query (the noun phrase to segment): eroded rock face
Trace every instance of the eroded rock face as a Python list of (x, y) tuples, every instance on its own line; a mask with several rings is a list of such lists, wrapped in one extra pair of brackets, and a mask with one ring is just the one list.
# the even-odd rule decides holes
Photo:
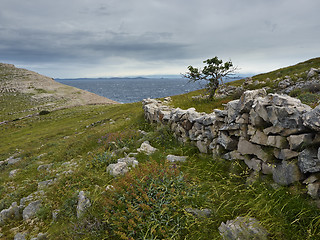
[(237, 218), (233, 220), (229, 220), (225, 223), (222, 222), (219, 228), (219, 230), (220, 234), (224, 240), (253, 240), (251, 239), (260, 240), (267, 240), (269, 235), (266, 229), (254, 218), (237, 217)]

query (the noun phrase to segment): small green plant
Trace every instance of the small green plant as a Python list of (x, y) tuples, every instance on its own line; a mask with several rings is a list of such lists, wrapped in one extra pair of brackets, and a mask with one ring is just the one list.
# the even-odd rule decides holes
[(174, 239), (181, 235), (182, 232), (186, 230), (189, 224), (190, 218), (184, 211), (184, 206), (191, 205), (197, 192), (195, 188), (179, 170), (175, 165), (163, 164), (159, 164), (155, 162), (149, 162), (131, 172), (113, 184), (114, 190), (109, 190), (110, 192), (105, 200), (106, 208), (106, 213), (105, 218), (109, 225), (109, 234), (116, 239)]

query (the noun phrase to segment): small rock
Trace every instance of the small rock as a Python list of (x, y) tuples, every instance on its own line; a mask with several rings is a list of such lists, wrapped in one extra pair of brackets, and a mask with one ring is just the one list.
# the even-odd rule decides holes
[(55, 180), (56, 179), (49, 179), (51, 180), (42, 181), (38, 183), (38, 190), (44, 189), (45, 188), (53, 184)]
[(84, 191), (80, 191), (78, 197), (77, 214), (77, 218), (81, 218), (85, 212), (87, 208), (89, 208), (91, 205), (91, 203), (88, 197), (86, 196)]
[(308, 184), (307, 188), (308, 190), (307, 194), (308, 193), (313, 199), (318, 199), (320, 195), (320, 190), (319, 192), (320, 187), (320, 183), (318, 182), (313, 183)]
[(37, 237), (29, 239), (32, 240), (43, 240), (47, 239), (47, 234), (45, 233), (39, 233), (37, 236)]
[(53, 166), (52, 162), (51, 164), (39, 165), (37, 169), (39, 171), (46, 170), (47, 171)]
[(27, 234), (25, 233), (17, 233), (16, 235), (15, 233), (14, 240), (26, 240), (26, 238)]
[(107, 171), (110, 175), (114, 176), (123, 175), (129, 171), (127, 164), (124, 162), (117, 162), (119, 163), (111, 164), (107, 167)]
[(9, 177), (11, 178), (15, 177), (18, 172), (20, 169), (13, 169), (15, 170), (11, 170), (9, 173)]
[(130, 157), (126, 156), (128, 157), (122, 158), (117, 160), (119, 164), (120, 163), (125, 163), (128, 165), (126, 166), (130, 166), (134, 167), (137, 166), (139, 162), (137, 161), (135, 157)]
[(210, 209), (205, 209), (207, 208), (200, 210), (201, 209), (186, 208), (185, 211), (195, 216), (196, 217), (204, 218), (209, 217), (210, 217), (210, 216), (212, 212)]
[(141, 152), (146, 154), (149, 155), (155, 152), (156, 150), (157, 152), (157, 149), (151, 146), (149, 142), (147, 141), (146, 141), (142, 143), (140, 147), (140, 148), (137, 149), (138, 152)]
[(115, 189), (113, 185), (107, 185), (105, 189), (107, 191), (114, 190)]
[(166, 160), (170, 162), (185, 162), (187, 158), (187, 156), (179, 156), (171, 155), (167, 155)]
[(9, 158), (4, 161), (6, 161), (8, 165), (12, 165), (22, 160), (20, 159), (22, 158), (17, 157), (19, 158), (15, 158), (14, 156), (13, 156), (9, 157)]
[(27, 221), (28, 220), (35, 217), (37, 212), (40, 208), (42, 204), (41, 205), (41, 200), (36, 200), (38, 201), (34, 201), (30, 203), (29, 204), (23, 211), (23, 220)]
[(221, 235), (224, 240), (253, 240), (251, 239), (258, 240), (267, 240), (269, 235), (266, 229), (254, 218), (237, 217), (235, 220), (229, 220), (225, 223), (222, 222), (219, 228), (220, 235)]

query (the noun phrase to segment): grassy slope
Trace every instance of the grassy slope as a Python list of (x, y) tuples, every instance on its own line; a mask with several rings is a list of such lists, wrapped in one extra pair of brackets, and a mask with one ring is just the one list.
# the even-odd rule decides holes
[[(123, 152), (119, 151), (115, 157), (110, 157), (109, 153), (113, 150), (128, 147), (132, 153), (137, 149), (143, 140), (148, 140), (160, 150), (151, 156), (140, 154), (137, 157), (142, 167), (146, 162), (156, 162), (163, 163), (167, 154), (189, 155), (187, 163), (181, 165), (181, 171), (188, 176), (192, 185), (198, 187), (197, 198), (180, 207), (210, 208), (214, 212), (209, 219), (200, 220), (188, 215), (187, 230), (180, 232), (187, 239), (219, 239), (218, 227), (222, 222), (240, 216), (257, 217), (271, 234), (270, 239), (320, 239), (320, 212), (304, 192), (303, 187), (298, 184), (287, 188), (279, 188), (275, 190), (270, 186), (271, 180), (266, 179), (253, 185), (246, 185), (246, 178), (250, 172), (241, 162), (227, 162), (212, 158), (212, 156), (199, 154), (196, 148), (178, 143), (165, 128), (157, 129), (144, 122), (141, 103), (108, 106), (84, 106), (56, 111), (44, 116), (39, 116), (1, 125), (0, 160), (3, 160), (15, 154), (23, 159), (18, 163), (1, 167), (0, 185), (0, 210), (9, 207), (11, 203), (36, 191), (38, 182), (55, 178), (60, 174), (56, 182), (45, 189), (46, 200), (38, 215), (38, 220), (31, 225), (19, 220), (13, 220), (0, 229), (4, 237), (13, 237), (13, 232), (9, 229), (19, 226), (19, 231), (28, 230), (30, 235), (48, 231), (52, 239), (93, 239), (110, 238), (111, 231), (106, 223), (105, 206), (108, 195), (104, 190), (106, 186), (116, 181), (107, 174), (105, 170), (108, 164), (123, 156)], [(208, 111), (218, 107), (221, 102), (194, 102), (190, 95), (196, 95), (200, 92), (196, 92), (173, 97), (174, 105), (184, 108), (196, 106), (199, 111)], [(76, 220), (75, 211), (78, 190), (89, 191), (92, 204), (87, 218), (81, 222)], [(62, 174), (68, 169), (62, 164), (69, 161), (76, 164), (71, 175)], [(37, 167), (41, 164), (54, 163), (50, 171), (38, 171)], [(60, 208), (60, 214), (57, 222), (52, 223), (51, 211)], [(15, 177), (9, 178), (9, 172), (15, 169), (20, 169)], [(148, 136), (140, 136), (137, 129), (148, 131)]]

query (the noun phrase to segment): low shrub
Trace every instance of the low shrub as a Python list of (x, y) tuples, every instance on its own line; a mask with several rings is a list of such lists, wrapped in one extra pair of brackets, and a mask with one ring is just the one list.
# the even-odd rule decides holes
[(196, 199), (197, 191), (195, 188), (179, 170), (175, 165), (161, 164), (153, 162), (149, 162), (133, 170), (113, 184), (114, 189), (109, 191), (108, 195), (105, 200), (106, 207), (105, 218), (108, 224), (108, 229), (109, 235), (115, 239), (164, 239), (181, 237), (193, 220), (195, 219), (184, 211), (184, 207), (192, 205), (192, 201)]

